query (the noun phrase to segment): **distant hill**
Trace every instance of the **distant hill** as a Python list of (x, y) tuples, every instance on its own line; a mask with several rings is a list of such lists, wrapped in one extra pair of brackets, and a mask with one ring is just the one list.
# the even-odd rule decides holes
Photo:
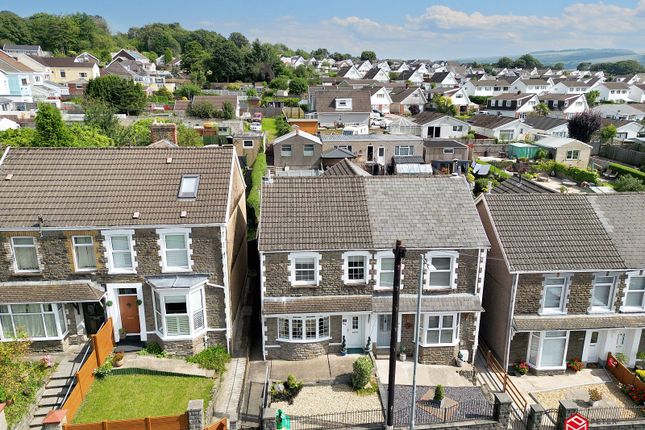
[[(581, 48), (577, 49), (540, 51), (528, 52), (533, 56), (546, 65), (550, 65), (561, 62), (569, 69), (576, 68), (579, 63), (584, 62), (600, 63), (601, 62), (614, 62), (624, 60), (635, 60), (645, 65), (645, 55), (628, 49), (614, 49), (610, 48), (604, 49)], [(483, 63), (492, 63), (497, 61), (501, 56), (489, 57), (479, 57), (463, 58), (456, 60), (462, 62), (475, 61)], [(514, 59), (521, 55), (507, 55)]]

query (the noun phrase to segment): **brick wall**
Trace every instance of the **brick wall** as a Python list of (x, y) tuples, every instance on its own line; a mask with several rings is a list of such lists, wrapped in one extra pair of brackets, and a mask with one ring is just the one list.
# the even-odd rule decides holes
[(150, 130), (151, 132), (151, 142), (156, 142), (160, 140), (164, 139), (177, 144), (177, 131), (176, 124), (172, 123), (156, 123), (151, 124)]

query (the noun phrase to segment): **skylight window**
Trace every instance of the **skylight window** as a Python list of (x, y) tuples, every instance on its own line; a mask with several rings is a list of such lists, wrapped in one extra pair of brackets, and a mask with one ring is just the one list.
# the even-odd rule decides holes
[(181, 198), (196, 198), (199, 182), (199, 175), (183, 175), (180, 186), (178, 197)]

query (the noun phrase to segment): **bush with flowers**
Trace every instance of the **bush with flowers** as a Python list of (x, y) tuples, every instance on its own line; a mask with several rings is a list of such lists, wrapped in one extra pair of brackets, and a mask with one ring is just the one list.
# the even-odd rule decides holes
[(621, 388), (623, 392), (633, 400), (636, 404), (640, 406), (645, 405), (645, 390), (644, 390), (633, 385), (622, 385), (621, 383)]
[(524, 361), (520, 361), (520, 362), (515, 364), (514, 367), (515, 372), (519, 375), (525, 375), (529, 372), (529, 368), (528, 364)]
[(573, 358), (567, 362), (567, 368), (573, 370), (573, 371), (578, 372), (583, 369), (585, 365), (584, 364), (579, 358)]

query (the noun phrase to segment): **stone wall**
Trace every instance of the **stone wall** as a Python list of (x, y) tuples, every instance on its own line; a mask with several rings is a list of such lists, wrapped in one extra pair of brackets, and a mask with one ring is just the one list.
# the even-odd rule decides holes
[(267, 356), (267, 359), (300, 360), (311, 358), (330, 353), (336, 353), (340, 352), (342, 339), (342, 315), (332, 315), (330, 318), (330, 339), (322, 341), (308, 342), (288, 342), (277, 340), (277, 318), (266, 318), (263, 320), (266, 328), (266, 336), (265, 340)]
[(521, 361), (525, 361), (527, 357), (530, 333), (523, 332), (521, 333), (515, 333), (511, 341), (509, 359), (509, 369), (513, 367), (517, 363)]

